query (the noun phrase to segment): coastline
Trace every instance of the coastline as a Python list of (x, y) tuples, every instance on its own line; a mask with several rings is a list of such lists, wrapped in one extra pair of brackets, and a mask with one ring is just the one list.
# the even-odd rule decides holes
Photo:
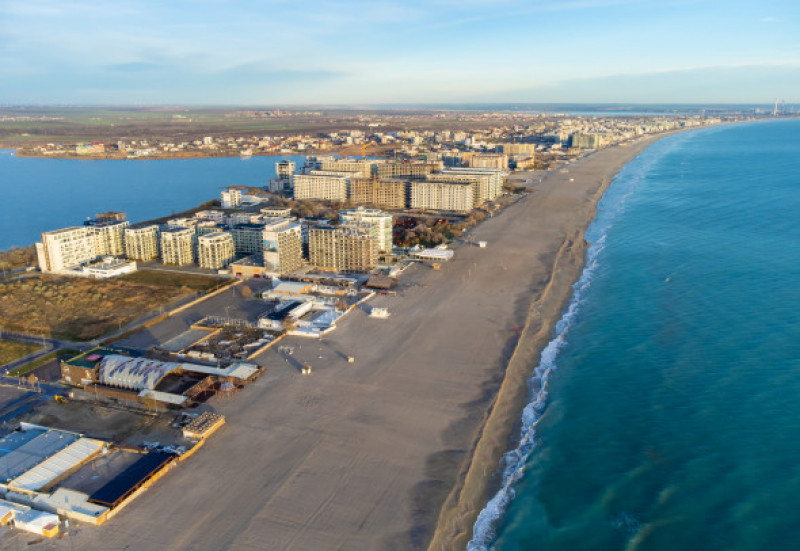
[(622, 168), (653, 143), (676, 132), (671, 132), (643, 138), (630, 144), (601, 150), (573, 162), (566, 173), (555, 172), (547, 175), (540, 186), (563, 186), (580, 177), (593, 178), (593, 184), (586, 189), (587, 193), (582, 204), (576, 204), (576, 216), (572, 221), (572, 232), (566, 234), (552, 260), (550, 275), (546, 283), (533, 290), (532, 299), (518, 343), (510, 357), (502, 383), (491, 404), (474, 440), (470, 456), (458, 473), (457, 481), (441, 509), (428, 549), (432, 551), (464, 549), (471, 538), (474, 523), (486, 504), (503, 454), (509, 449), (509, 444), (515, 437), (511, 432), (519, 426), (519, 418), (529, 396), (527, 381), (537, 364), (542, 350), (552, 338), (555, 326), (572, 297), (572, 287), (584, 269), (588, 245), (584, 235), (595, 215), (597, 204), (610, 184)]

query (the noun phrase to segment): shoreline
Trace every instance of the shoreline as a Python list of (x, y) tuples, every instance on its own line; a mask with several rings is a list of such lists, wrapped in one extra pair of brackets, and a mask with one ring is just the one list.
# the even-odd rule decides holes
[[(597, 204), (611, 183), (621, 170), (652, 144), (680, 130), (643, 138), (625, 146), (616, 146), (595, 152), (572, 163), (569, 170), (581, 169), (591, 173), (591, 166), (605, 160), (598, 157), (617, 157), (610, 160), (609, 166), (597, 174), (595, 189), (580, 208), (582, 216), (571, 234), (566, 235), (553, 259), (550, 276), (545, 284), (533, 292), (532, 300), (517, 344), (508, 362), (505, 374), (499, 389), (484, 415), (484, 420), (475, 436), (469, 457), (458, 473), (457, 480), (440, 511), (428, 549), (432, 551), (464, 549), (471, 538), (475, 522), (498, 484), (497, 475), (502, 457), (510, 448), (509, 443), (519, 438), (511, 432), (519, 426), (519, 417), (528, 400), (529, 393), (527, 381), (538, 364), (541, 352), (552, 339), (554, 330), (573, 294), (573, 285), (579, 278), (584, 268), (589, 243), (585, 239), (585, 233), (595, 216)], [(572, 173), (557, 173), (548, 174), (541, 184), (564, 185), (570, 181)]]

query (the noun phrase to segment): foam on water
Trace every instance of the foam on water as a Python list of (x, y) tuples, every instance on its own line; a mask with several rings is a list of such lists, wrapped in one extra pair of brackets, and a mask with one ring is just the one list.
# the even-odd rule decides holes
[(515, 448), (505, 453), (501, 461), (502, 485), (480, 513), (473, 528), (473, 537), (467, 546), (467, 551), (489, 551), (496, 534), (494, 529), (515, 496), (515, 485), (524, 475), (526, 465), (537, 444), (536, 427), (546, 409), (548, 394), (548, 382), (552, 373), (557, 367), (557, 359), (560, 351), (567, 343), (568, 330), (578, 315), (582, 303), (600, 263), (600, 256), (605, 247), (608, 234), (618, 216), (624, 212), (627, 200), (634, 194), (637, 186), (646, 176), (658, 159), (671, 149), (671, 143), (659, 142), (636, 158), (631, 164), (627, 165), (613, 181), (598, 205), (598, 212), (585, 237), (592, 243), (587, 252), (587, 261), (578, 282), (573, 285), (573, 296), (554, 330), (554, 337), (542, 351), (539, 363), (528, 381), (530, 396), (521, 416), (522, 423), (519, 441)]

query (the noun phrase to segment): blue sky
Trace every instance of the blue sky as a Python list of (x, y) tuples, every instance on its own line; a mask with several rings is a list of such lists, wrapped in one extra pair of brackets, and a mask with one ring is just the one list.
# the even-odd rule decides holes
[(122, 2), (74, 0), (0, 0), (0, 104), (353, 104), (484, 101), (543, 102), (639, 102), (770, 103), (776, 98), (800, 103), (800, 3), (796, 0), (764, 1), (618, 0), (430, 0), (426, 1), (204, 0), (129, 0)]

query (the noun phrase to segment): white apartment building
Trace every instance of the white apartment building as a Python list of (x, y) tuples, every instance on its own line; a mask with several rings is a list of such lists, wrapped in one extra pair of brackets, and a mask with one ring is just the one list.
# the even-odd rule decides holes
[(378, 246), (377, 239), (366, 232), (360, 231), (356, 228), (343, 226), (336, 227), (326, 226), (309, 228), (309, 248), (310, 262), (318, 268), (340, 272), (353, 272), (358, 273), (370, 271), (377, 264), (378, 256)]
[(40, 234), (43, 240), (35, 245), (40, 269), (44, 273), (60, 273), (90, 261), (96, 257), (95, 239), (87, 227), (71, 227)]
[(498, 169), (480, 168), (450, 168), (429, 176), (430, 179), (442, 182), (448, 182), (471, 183), (473, 186), (473, 198), (475, 207), (481, 206), (487, 202), (492, 201), (502, 194), (503, 190), (503, 171)]
[(124, 233), (125, 243), (125, 253), (127, 258), (138, 261), (145, 262), (157, 259), (159, 255), (159, 228), (156, 224), (137, 228), (126, 228)]
[(368, 229), (369, 233), (375, 236), (377, 240), (380, 252), (392, 252), (393, 224), (392, 215), (381, 210), (377, 209), (369, 209), (362, 207), (358, 207), (357, 209), (341, 211), (340, 218), (342, 225), (356, 225)]
[(268, 272), (281, 275), (297, 271), (302, 265), (302, 243), (301, 226), (297, 221), (287, 218), (273, 220), (265, 224), (262, 235), (264, 265)]
[(411, 181), (411, 197), (410, 204), (412, 209), (449, 211), (453, 212), (466, 213), (472, 210), (474, 206), (474, 192), (472, 183), (449, 182), (440, 182), (425, 180)]
[(108, 222), (100, 223), (88, 226), (89, 234), (93, 236), (95, 244), (95, 252), (97, 256), (124, 256), (125, 252), (124, 231), (131, 225), (126, 220), (119, 222)]
[(348, 196), (349, 177), (338, 173), (326, 173), (322, 171), (312, 171), (308, 174), (302, 174), (294, 176), (294, 198), (298, 200), (311, 200), (346, 201)]
[(230, 209), (239, 208), (242, 203), (242, 191), (238, 189), (228, 189), (221, 192), (221, 204), (222, 208), (226, 209)]
[(168, 228), (161, 231), (160, 239), (161, 259), (162, 264), (167, 264), (180, 266), (194, 264), (194, 247), (195, 233), (193, 229), (185, 228)]
[(235, 256), (234, 242), (231, 234), (227, 232), (217, 232), (199, 236), (197, 240), (198, 263), (201, 268), (212, 269), (221, 269), (225, 267), (232, 261)]

